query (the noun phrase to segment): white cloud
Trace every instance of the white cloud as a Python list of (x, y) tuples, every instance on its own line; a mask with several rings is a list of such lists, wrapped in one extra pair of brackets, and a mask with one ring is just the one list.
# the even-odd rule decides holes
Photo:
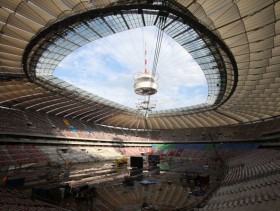
[[(155, 32), (153, 27), (147, 27), (145, 28), (135, 29), (128, 32), (124, 32), (104, 38), (88, 44), (67, 56), (59, 65), (55, 71), (54, 75), (59, 77), (70, 83), (100, 96), (125, 105), (135, 108), (135, 104), (140, 97), (134, 93), (133, 86), (133, 76), (136, 72), (140, 72), (144, 71), (144, 41), (146, 42), (148, 63), (148, 71), (152, 70), (155, 45)], [(180, 107), (204, 103), (207, 97), (207, 92), (205, 88), (207, 84), (204, 74), (198, 65), (192, 58), (180, 45), (176, 43), (168, 36), (164, 36), (161, 49), (157, 72), (159, 75), (158, 83), (159, 87), (158, 93), (151, 98), (157, 101), (157, 110)], [(198, 95), (189, 94), (194, 92), (198, 92)]]

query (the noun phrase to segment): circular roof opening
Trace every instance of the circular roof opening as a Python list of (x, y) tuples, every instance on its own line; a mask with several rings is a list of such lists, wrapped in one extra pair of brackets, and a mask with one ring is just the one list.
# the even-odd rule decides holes
[[(146, 42), (147, 71), (151, 70), (153, 65), (153, 59), (155, 48), (155, 36), (157, 29), (155, 26), (139, 28), (130, 30), (111, 35), (88, 44), (74, 51), (65, 58), (57, 67), (54, 72), (54, 76), (62, 79), (74, 85), (99, 96), (132, 108), (136, 108), (139, 101), (145, 101), (145, 96), (140, 96), (135, 94), (133, 86), (134, 81), (133, 77), (136, 72), (144, 72), (145, 64), (145, 44)], [(157, 94), (150, 96), (152, 101), (157, 103), (153, 111), (179, 108), (189, 106), (206, 103), (208, 95), (208, 85), (204, 74), (200, 67), (188, 52), (172, 38), (164, 33), (157, 71), (158, 76), (158, 90)]]
[[(154, 115), (175, 115), (182, 112), (190, 112), (193, 110), (204, 109), (221, 105), (227, 101), (234, 92), (236, 87), (238, 78), (236, 62), (232, 54), (225, 43), (221, 40), (219, 36), (210, 30), (193, 16), (187, 9), (173, 2), (166, 4), (163, 1), (158, 4), (147, 4), (141, 1), (141, 9), (139, 9), (139, 4), (134, 1), (122, 6), (120, 2), (117, 5), (113, 4), (105, 8), (95, 9), (94, 12), (88, 11), (62, 20), (41, 31), (38, 35), (34, 37), (25, 50), (23, 58), (23, 67), (27, 76), (32, 80), (47, 80), (51, 83), (55, 83), (59, 81), (53, 78), (53, 71), (62, 60), (72, 52), (93, 41), (100, 40), (113, 34), (117, 35), (121, 32), (141, 27), (153, 26), (161, 28), (159, 23), (163, 18), (167, 20), (163, 28), (164, 32), (178, 43), (183, 48), (188, 51), (203, 71), (208, 84), (208, 94), (206, 103), (193, 107), (189, 107), (186, 103), (181, 105), (179, 109), (164, 108), (150, 112)], [(130, 112), (137, 112), (137, 109), (130, 109), (134, 106), (127, 107), (99, 97), (95, 95), (91, 99), (98, 103), (102, 104), (106, 101), (106, 105), (111, 105)], [(78, 89), (68, 84), (64, 86), (60, 81), (58, 86), (73, 91)], [(180, 55), (172, 55), (176, 60), (180, 60)], [(188, 83), (196, 81), (189, 79)], [(88, 97), (91, 93), (85, 93)], [(169, 84), (171, 77), (168, 77)], [(162, 88), (159, 83), (159, 90)], [(137, 45), (133, 44), (134, 49)]]

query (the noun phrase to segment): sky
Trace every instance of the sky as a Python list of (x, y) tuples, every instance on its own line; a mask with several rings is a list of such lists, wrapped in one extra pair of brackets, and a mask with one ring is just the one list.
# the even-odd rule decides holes
[[(145, 67), (144, 63), (145, 57), (145, 45), (147, 50), (147, 67), (148, 71), (152, 71), (156, 39), (157, 28), (153, 26), (149, 27), (139, 28), (115, 34), (109, 36), (90, 43), (74, 51), (65, 58), (57, 67), (54, 72), (54, 76), (62, 79), (69, 83), (99, 96), (132, 108), (136, 108), (137, 102), (145, 101), (145, 98), (134, 93), (134, 75), (140, 72), (144, 72)], [(208, 88), (206, 79), (202, 70), (196, 62), (186, 50), (165, 33), (163, 38), (156, 72), (158, 75), (158, 92), (151, 96), (151, 101), (156, 104), (155, 110), (161, 110), (185, 107), (205, 103), (208, 95)]]

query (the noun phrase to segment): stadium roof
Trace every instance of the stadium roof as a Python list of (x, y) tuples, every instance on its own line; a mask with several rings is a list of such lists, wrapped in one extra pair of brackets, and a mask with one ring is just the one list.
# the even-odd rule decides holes
[[(77, 118), (83, 120), (116, 127), (143, 129), (168, 129), (202, 127), (212, 127), (257, 121), (278, 117), (280, 113), (280, 73), (278, 65), (280, 61), (279, 32), (279, 1), (248, 0), (206, 1), (202, 0), (168, 1), (135, 1), (81, 0), (53, 0), (49, 1), (31, 0), (0, 0), (0, 70), (2, 81), (0, 87), (0, 106), (16, 109), (27, 109), (70, 118)], [(77, 88), (52, 76), (53, 71), (62, 59), (74, 50), (87, 43), (111, 34), (137, 27), (152, 25), (157, 26), (159, 17), (166, 17), (167, 21), (164, 31), (172, 37), (189, 52), (201, 67), (206, 76), (209, 89), (209, 95), (207, 103), (193, 107), (153, 112), (149, 112), (148, 116), (138, 111), (112, 102)]]

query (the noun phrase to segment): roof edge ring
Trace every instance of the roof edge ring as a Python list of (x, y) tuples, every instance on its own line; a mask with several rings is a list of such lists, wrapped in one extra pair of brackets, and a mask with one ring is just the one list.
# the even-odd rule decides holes
[[(219, 84), (220, 88), (217, 99), (211, 104), (215, 107), (221, 106), (223, 104), (232, 96), (236, 88), (238, 80), (238, 71), (235, 59), (232, 53), (226, 44), (219, 37), (219, 36), (206, 26), (182, 5), (175, 1), (166, 0), (152, 1), (139, 1), (135, 0), (125, 4), (121, 3), (124, 1), (117, 2), (102, 8), (95, 9), (74, 15), (54, 23), (38, 33), (29, 43), (25, 49), (22, 60), (23, 69), (28, 79), (32, 81), (36, 80), (36, 69), (38, 61), (49, 44), (53, 43), (57, 37), (63, 37), (70, 28), (80, 23), (83, 23), (96, 18), (105, 17), (111, 15), (140, 13), (151, 12), (157, 13), (157, 16), (166, 15), (175, 19), (180, 22), (189, 26), (199, 35), (200, 39), (204, 41), (208, 49), (210, 49), (211, 53), (214, 58), (217, 65), (215, 68), (219, 70), (220, 74), (223, 78), (221, 80), (223, 84)], [(231, 83), (227, 82), (231, 79)], [(227, 74), (228, 70), (231, 72)], [(230, 78), (226, 76), (232, 76)]]

